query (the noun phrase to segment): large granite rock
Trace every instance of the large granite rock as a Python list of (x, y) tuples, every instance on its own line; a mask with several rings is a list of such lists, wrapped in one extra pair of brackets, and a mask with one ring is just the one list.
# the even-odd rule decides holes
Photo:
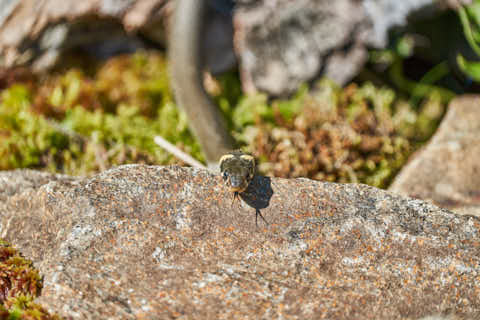
[(413, 155), (411, 161), (404, 167), (390, 187), (391, 191), (432, 202), (437, 205), (460, 213), (480, 215), (480, 95), (466, 95), (453, 100), (449, 106), (448, 111), (436, 133), (427, 146)]
[[(69, 319), (163, 319), (167, 318), (224, 319), (242, 318), (255, 319), (285, 318), (302, 319), (414, 319), (431, 315), (454, 314), (465, 319), (479, 319), (480, 313), (480, 218), (455, 214), (423, 201), (404, 197), (363, 185), (325, 183), (304, 179), (284, 179), (256, 177), (240, 201), (232, 203), (232, 194), (225, 188), (219, 175), (191, 168), (128, 165), (112, 169), (90, 178), (74, 179), (63, 176), (46, 177), (36, 172), (0, 172), (0, 236), (13, 243), (27, 258), (32, 259), (44, 277), (44, 287), (38, 302)], [(26, 181), (27, 189), (11, 187), (17, 175)], [(262, 214), (268, 225), (259, 217), (256, 227), (256, 214)]]

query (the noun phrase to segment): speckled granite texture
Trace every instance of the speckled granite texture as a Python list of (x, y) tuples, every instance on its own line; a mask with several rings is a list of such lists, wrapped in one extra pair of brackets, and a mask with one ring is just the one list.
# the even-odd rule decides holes
[[(27, 188), (11, 189), (0, 202), (0, 235), (15, 245), (27, 258), (32, 259), (44, 277), (44, 288), (38, 302), (69, 319), (354, 319), (416, 319), (430, 315), (453, 314), (466, 319), (480, 319), (480, 220), (472, 216), (455, 214), (423, 201), (404, 197), (363, 185), (323, 183), (304, 179), (283, 179), (256, 177), (241, 201), (232, 204), (232, 196), (222, 184), (221, 177), (205, 171), (189, 168), (129, 165), (115, 168), (93, 177), (82, 179), (53, 176), (51, 182), (44, 180)], [(0, 172), (0, 195), (9, 180), (26, 173)], [(254, 224), (257, 209), (270, 224), (260, 219)], [(31, 170), (28, 175), (38, 175)]]

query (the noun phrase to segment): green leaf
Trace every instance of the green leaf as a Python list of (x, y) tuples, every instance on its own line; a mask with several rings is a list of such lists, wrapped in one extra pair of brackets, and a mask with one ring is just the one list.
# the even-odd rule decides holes
[(477, 82), (480, 81), (480, 62), (475, 62), (467, 61), (461, 54), (457, 55), (457, 62), (461, 70)]
[(478, 27), (480, 24), (480, 2), (475, 2), (470, 5), (466, 7), (468, 14), (476, 24)]
[(472, 48), (477, 54), (478, 55), (480, 55), (480, 48), (475, 39), (476, 38), (475, 34), (478, 33), (477, 29), (473, 29), (470, 23), (469, 16), (467, 12), (467, 9), (461, 6), (458, 10), (459, 17), (463, 27), (464, 34), (469, 44)]

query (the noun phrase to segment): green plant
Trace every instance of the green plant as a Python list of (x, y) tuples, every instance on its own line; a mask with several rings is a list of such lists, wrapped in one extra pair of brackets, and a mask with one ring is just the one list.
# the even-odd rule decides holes
[[(469, 44), (476, 54), (480, 57), (480, 0), (474, 0), (470, 5), (461, 6), (458, 10), (458, 14), (463, 27), (464, 34)], [(475, 81), (480, 82), (480, 62), (466, 60), (461, 54), (457, 54), (457, 62), (461, 70)]]
[(46, 310), (39, 305), (32, 302), (40, 293), (42, 286), (41, 278), (37, 270), (33, 268), (32, 262), (25, 259), (12, 247), (2, 239), (0, 239), (0, 319), (17, 320), (15, 319), (44, 320), (60, 320), (58, 316), (49, 314)]
[(352, 84), (343, 89), (329, 81), (324, 80), (317, 83), (313, 91), (300, 90), (292, 99), (267, 102), (262, 95), (246, 98), (239, 105), (243, 129), (236, 137), (246, 145), (246, 149), (259, 159), (259, 170), (264, 174), (283, 177), (306, 177), (323, 180), (342, 182), (359, 182), (385, 188), (413, 151), (433, 133), (445, 109), (445, 103), (436, 91), (428, 92), (419, 107), (415, 106), (401, 98), (390, 88), (379, 88), (368, 82), (360, 86)]
[(166, 62), (161, 55), (144, 52), (140, 52), (130, 56), (121, 56), (110, 60), (99, 68), (92, 76), (86, 76), (81, 70), (71, 69), (61, 74), (50, 76), (32, 88), (18, 84), (3, 91), (0, 105), (0, 169), (6, 170), (16, 168), (45, 168), (51, 171), (77, 175), (82, 175), (101, 170), (117, 165), (128, 163), (166, 164), (176, 162), (171, 156), (153, 143), (153, 136), (160, 135), (189, 152), (198, 159), (202, 159), (200, 148), (189, 131), (185, 116), (175, 107), (169, 87)]
[[(222, 109), (230, 129), (239, 144), (258, 157), (261, 173), (283, 177), (306, 177), (344, 182), (355, 181), (385, 187), (412, 151), (432, 134), (452, 93), (432, 84), (446, 72), (442, 63), (417, 82), (406, 79), (401, 68), (400, 54), (410, 54), (409, 41), (405, 41), (389, 54), (391, 71), (403, 88), (401, 94), (386, 87), (381, 87), (367, 83), (360, 86), (353, 84), (341, 89), (329, 80), (318, 81), (311, 89), (304, 85), (289, 99), (270, 100), (266, 95), (258, 94), (250, 96), (242, 95), (238, 74), (233, 72), (211, 80), (209, 92)], [(9, 87), (1, 93), (0, 110), (0, 170), (29, 167), (76, 175), (84, 175), (103, 170), (115, 165), (130, 163), (165, 164), (179, 162), (153, 143), (153, 136), (160, 135), (202, 161), (201, 150), (189, 130), (185, 115), (177, 109), (168, 86), (167, 65), (163, 57), (157, 53), (140, 52), (133, 55), (113, 58), (88, 75), (75, 68), (48, 77), (36, 85), (24, 86), (19, 84)]]

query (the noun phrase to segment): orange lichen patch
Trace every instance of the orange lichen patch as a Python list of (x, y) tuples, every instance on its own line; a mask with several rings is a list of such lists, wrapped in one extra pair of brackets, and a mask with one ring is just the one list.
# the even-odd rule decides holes
[(300, 213), (298, 212), (294, 214), (293, 215), (294, 218), (298, 220), (301, 219), (308, 218), (313, 216), (312, 212), (307, 211)]

